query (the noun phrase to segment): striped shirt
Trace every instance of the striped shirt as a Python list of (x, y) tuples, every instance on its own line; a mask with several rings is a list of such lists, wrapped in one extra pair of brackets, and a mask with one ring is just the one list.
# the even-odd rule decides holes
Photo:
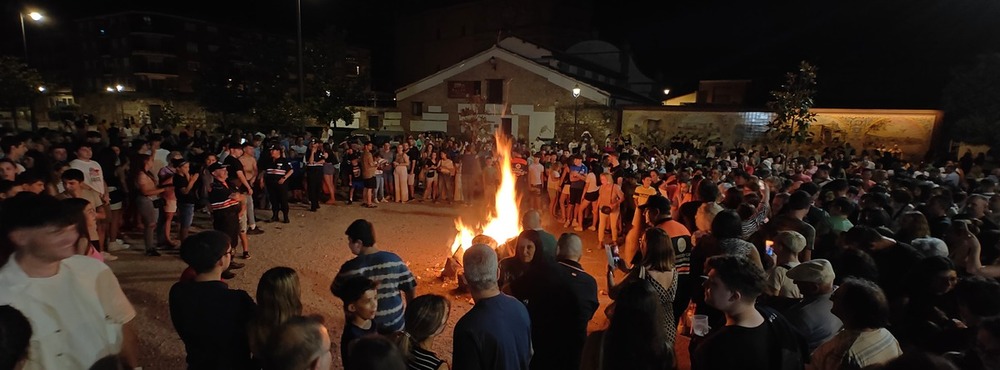
[(407, 365), (408, 370), (437, 370), (445, 361), (441, 359), (433, 352), (425, 350), (417, 346), (413, 346), (411, 352), (411, 358), (408, 360)]
[(381, 332), (402, 330), (404, 323), (403, 316), (404, 312), (401, 291), (413, 290), (416, 285), (416, 281), (412, 273), (403, 261), (395, 253), (380, 251), (372, 254), (360, 255), (344, 263), (341, 267), (333, 283), (337, 285), (349, 277), (359, 275), (365, 276), (379, 284), (377, 291), (378, 307), (374, 321)]
[(815, 370), (856, 369), (864, 368), (868, 366), (884, 364), (902, 355), (902, 351), (899, 344), (892, 334), (885, 327), (875, 330), (858, 333), (857, 331), (843, 330), (828, 341), (820, 346), (813, 352), (811, 364)]
[(220, 181), (216, 179), (212, 182), (210, 191), (208, 195), (211, 210), (216, 211), (240, 205), (240, 201), (230, 198), (230, 197), (233, 192), (225, 181)]

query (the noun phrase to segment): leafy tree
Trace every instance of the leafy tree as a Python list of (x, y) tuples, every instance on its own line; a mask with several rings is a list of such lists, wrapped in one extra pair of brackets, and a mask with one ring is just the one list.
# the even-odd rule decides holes
[(492, 129), (493, 127), (493, 122), (489, 121), (485, 114), (485, 101), (481, 95), (473, 95), (468, 98), (469, 107), (461, 109), (458, 114), (461, 133), (468, 139), (475, 141), (480, 141), (487, 140), (493, 137)]
[(803, 143), (813, 136), (808, 127), (816, 121), (815, 114), (810, 111), (814, 104), (814, 97), (816, 93), (816, 84), (817, 67), (802, 60), (797, 71), (787, 73), (785, 82), (779, 90), (771, 91), (772, 101), (767, 103), (767, 107), (776, 113), (768, 124), (769, 132), (774, 139), (784, 144)]
[(163, 108), (162, 113), (159, 119), (158, 126), (163, 129), (172, 129), (183, 124), (184, 120), (183, 114), (177, 111), (174, 106), (172, 102), (168, 102)]
[(949, 136), (958, 140), (974, 144), (990, 144), (996, 146), (1000, 136), (1000, 53), (992, 53), (979, 55), (975, 64), (961, 67), (955, 69), (951, 80), (944, 90), (945, 129)]
[[(37, 70), (30, 68), (24, 63), (17, 58), (9, 57), (0, 57), (0, 91), (0, 107), (8, 109), (12, 113), (13, 127), (17, 127), (17, 119), (16, 110), (18, 106), (29, 105), (39, 94), (38, 87), (42, 85), (42, 79)], [(37, 125), (34, 121), (32, 125)]]

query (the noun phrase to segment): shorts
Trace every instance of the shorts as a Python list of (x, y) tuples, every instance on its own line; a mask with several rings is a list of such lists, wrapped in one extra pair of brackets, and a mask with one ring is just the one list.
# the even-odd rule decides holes
[(561, 189), (561, 194), (570, 195), (570, 187), (567, 183), (566, 185), (563, 185)]
[(594, 191), (596, 192), (590, 192), (585, 194), (584, 196), (584, 200), (586, 200), (590, 202), (594, 202), (598, 200), (599, 198), (599, 191)]
[(368, 189), (376, 189), (377, 187), (377, 178), (375, 177), (371, 177), (373, 178), (364, 179), (364, 187)]
[(544, 192), (542, 184), (537, 184), (539, 185), (531, 185), (530, 188), (531, 192), (536, 196), (541, 196), (546, 193)]
[(171, 200), (166, 200), (164, 208), (164, 212), (169, 213), (175, 213), (177, 212), (178, 204), (176, 199), (169, 199)]
[(328, 163), (327, 163), (323, 165), (323, 174), (326, 175), (330, 176), (334, 176), (337, 174), (337, 170), (334, 164)]
[(561, 189), (549, 187), (548, 190), (548, 195), (550, 199), (558, 199), (559, 194)]
[(364, 189), (365, 185), (364, 181), (360, 180), (353, 180), (352, 182), (352, 186), (354, 190), (360, 190)]
[(572, 204), (580, 204), (584, 189), (582, 188), (574, 188), (570, 187), (569, 192), (570, 190), (570, 196), (569, 203)]

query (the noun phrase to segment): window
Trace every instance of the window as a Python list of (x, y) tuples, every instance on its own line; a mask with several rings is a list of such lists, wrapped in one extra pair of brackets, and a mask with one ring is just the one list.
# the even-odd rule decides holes
[(494, 104), (502, 104), (504, 99), (504, 79), (488, 79), (487, 82), (487, 103)]
[(198, 47), (197, 43), (192, 42), (188, 42), (187, 45), (187, 50), (188, 52), (197, 53), (198, 51)]
[(422, 116), (423, 108), (422, 102), (412, 102), (411, 105), (411, 114), (414, 116)]

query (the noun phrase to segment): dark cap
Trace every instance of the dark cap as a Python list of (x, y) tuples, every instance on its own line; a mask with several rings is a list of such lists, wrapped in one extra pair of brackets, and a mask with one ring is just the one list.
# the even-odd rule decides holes
[(183, 241), (180, 247), (180, 258), (198, 273), (202, 273), (210, 271), (229, 249), (231, 244), (228, 236), (220, 231), (208, 230), (190, 236)]
[(220, 162), (216, 162), (209, 166), (208, 168), (210, 172), (213, 172), (219, 169), (224, 169), (228, 167), (227, 165), (223, 164)]
[(279, 145), (270, 145), (268, 149), (271, 150), (276, 150), (281, 151), (284, 149)]
[(663, 196), (659, 195), (653, 195), (648, 198), (646, 203), (638, 208), (644, 210), (651, 207), (652, 208), (658, 210), (662, 213), (663, 212), (669, 212), (671, 207), (671, 203), (669, 199)]

